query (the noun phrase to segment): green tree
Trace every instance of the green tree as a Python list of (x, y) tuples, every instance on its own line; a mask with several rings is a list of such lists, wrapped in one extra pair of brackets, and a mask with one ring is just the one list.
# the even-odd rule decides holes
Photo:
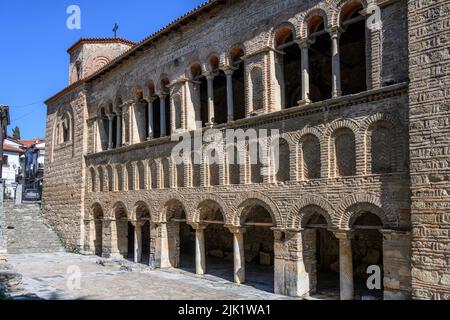
[(17, 126), (13, 129), (12, 134), (15, 139), (19, 140), (21, 139), (20, 130), (18, 126)]

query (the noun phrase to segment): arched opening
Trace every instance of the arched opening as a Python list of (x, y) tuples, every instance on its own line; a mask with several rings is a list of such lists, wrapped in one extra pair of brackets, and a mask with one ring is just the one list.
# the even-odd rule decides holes
[(138, 142), (143, 142), (147, 140), (148, 134), (148, 110), (149, 106), (147, 101), (143, 98), (143, 91), (139, 85), (136, 89), (135, 96), (137, 103), (136, 107), (134, 110), (135, 123), (138, 135)]
[(135, 190), (135, 179), (134, 174), (135, 176), (134, 170), (134, 166), (130, 163), (129, 162), (126, 166), (127, 174), (127, 183), (128, 191), (132, 191)]
[(365, 17), (358, 12), (364, 8), (359, 0), (350, 0), (342, 9), (340, 15), (342, 28), (345, 30), (342, 34), (339, 41), (341, 73), (341, 78), (342, 94), (345, 95), (357, 93), (367, 90), (366, 71), (366, 22)]
[[(132, 238), (134, 235), (134, 231), (130, 232), (128, 217), (126, 207), (121, 203), (119, 203), (114, 206), (114, 216), (115, 220), (114, 227), (111, 234), (112, 240), (111, 242), (113, 247), (112, 252), (113, 256), (120, 258), (128, 258), (129, 252), (130, 254), (129, 247), (134, 243), (133, 238), (130, 239), (130, 234)], [(133, 250), (130, 251), (133, 253)]]
[[(276, 181), (279, 182), (286, 182), (290, 180), (290, 149), (289, 145), (287, 141), (283, 139), (280, 139), (279, 142), (278, 166), (276, 173)], [(277, 156), (276, 154), (275, 157)]]
[(90, 184), (91, 184), (90, 188), (91, 192), (96, 192), (96, 173), (94, 168), (90, 168), (90, 178), (91, 176)]
[(171, 116), (170, 118), (171, 112), (171, 98), (170, 87), (169, 89), (170, 82), (169, 78), (165, 77), (163, 77), (161, 81), (161, 85), (162, 91), (166, 94), (164, 100), (165, 98), (165, 120), (166, 136), (170, 136), (172, 134), (171, 129)]
[(224, 226), (225, 222), (222, 210), (216, 202), (211, 200), (208, 200), (201, 203), (198, 207), (200, 214), (200, 224), (205, 224), (207, 226), (204, 232), (205, 244), (206, 268), (207, 273), (233, 282), (233, 237), (229, 230)]
[(178, 188), (182, 188), (185, 187), (185, 166), (184, 162), (176, 165), (177, 181), (177, 186)]
[[(353, 230), (352, 247), (355, 299), (376, 299), (383, 300), (383, 237), (380, 231), (383, 227), (383, 223), (380, 218), (369, 210), (363, 210), (353, 217), (350, 225)], [(367, 272), (369, 266), (377, 266), (381, 269), (380, 280), (380, 289), (368, 289), (367, 284), (368, 277), (372, 275)]]
[(135, 208), (135, 214), (137, 225), (136, 223), (136, 228), (140, 228), (136, 235), (141, 239), (138, 239), (138, 244), (139, 248), (136, 250), (139, 257), (135, 257), (135, 261), (147, 264), (149, 264), (150, 260), (151, 246), (151, 230), (150, 232), (151, 225), (150, 223), (151, 219), (150, 212), (147, 205), (143, 202), (139, 202)]
[(93, 222), (92, 224), (91, 222), (91, 244), (92, 242), (91, 248), (94, 254), (100, 256), (102, 256), (103, 237), (103, 217), (104, 217), (102, 208), (99, 204), (95, 204), (92, 209), (93, 215), (92, 214)]
[(158, 189), (158, 166), (156, 162), (157, 161), (152, 160), (150, 163), (150, 170), (151, 184), (151, 188), (154, 189)]
[(160, 106), (161, 101), (159, 97), (160, 96), (154, 96), (152, 113), (153, 123), (153, 136), (155, 139), (161, 137), (161, 132), (160, 119), (161, 115), (160, 111), (161, 105)]
[(302, 179), (305, 180), (319, 179), (321, 175), (320, 143), (319, 140), (315, 135), (309, 134), (302, 138), (301, 142), (301, 156), (302, 166), (301, 170), (302, 174)]
[(137, 171), (138, 175), (137, 176), (138, 180), (137, 182), (137, 186), (139, 190), (144, 190), (145, 188), (145, 169), (144, 165), (142, 161), (138, 161), (137, 164)]
[(202, 73), (202, 67), (198, 64), (194, 64), (191, 68), (191, 77), (195, 83), (194, 90), (195, 94), (193, 98), (194, 102), (194, 107), (196, 116), (195, 117), (196, 122), (201, 122), (201, 127), (205, 127), (208, 122), (208, 103), (207, 80)]
[(336, 176), (340, 177), (353, 176), (356, 174), (356, 157), (355, 142), (355, 138), (354, 134), (352, 130), (348, 128), (341, 128), (336, 131), (333, 135), (334, 141), (335, 168), (335, 172)]
[(201, 187), (201, 178), (202, 172), (201, 168), (202, 160), (201, 151), (200, 153), (192, 152), (191, 157), (191, 175), (192, 187)]
[(258, 142), (250, 142), (247, 146), (247, 153), (249, 161), (250, 173), (250, 182), (254, 184), (262, 183), (263, 181), (262, 169), (263, 167), (261, 159), (261, 151)]
[(314, 297), (319, 297), (323, 298), (328, 297), (339, 299), (340, 278), (339, 269), (339, 240), (327, 229), (330, 227), (325, 217), (328, 214), (321, 208), (313, 204), (302, 209), (300, 213), (303, 217), (302, 226), (304, 230), (302, 239), (303, 253), (303, 257), (306, 271), (309, 276), (310, 293)]
[(166, 226), (167, 230), (168, 251), (168, 261), (165, 263), (174, 268), (182, 268), (191, 271), (194, 266), (195, 258), (195, 232), (190, 225), (186, 224), (186, 213), (183, 205), (177, 200), (171, 200), (166, 204), (165, 209), (166, 218), (167, 222)]
[(274, 234), (271, 228), (275, 225), (270, 212), (264, 206), (254, 203), (244, 207), (241, 216), (241, 224), (246, 230), (244, 237), (245, 267), (246, 273), (246, 283), (259, 289), (271, 292), (275, 291), (274, 290)]
[(108, 183), (108, 191), (110, 192), (114, 191), (114, 173), (112, 168), (109, 164), (107, 167)]
[(395, 167), (395, 140), (392, 127), (389, 123), (382, 121), (378, 121), (371, 125), (368, 132), (368, 145), (370, 149), (371, 171), (375, 174), (384, 174), (393, 172)]
[(116, 191), (123, 191), (124, 189), (124, 179), (123, 168), (121, 165), (117, 165), (116, 168)]
[(101, 107), (99, 114), (98, 126), (99, 140), (101, 149), (97, 150), (98, 151), (104, 151), (108, 149), (108, 139), (109, 127), (109, 123), (105, 108)]
[(99, 167), (98, 170), (99, 187), (99, 191), (102, 192), (104, 191), (104, 172), (102, 167)]
[(220, 165), (216, 160), (216, 155), (217, 151), (215, 150), (211, 150), (211, 153), (209, 159), (208, 157), (209, 173), (209, 185), (211, 186), (215, 186), (220, 185)]
[(284, 96), (284, 100), (281, 105), (285, 108), (290, 108), (298, 105), (298, 101), (302, 99), (302, 94), (301, 90), (302, 86), (301, 79), (301, 51), (299, 45), (294, 40), (294, 33), (290, 27), (282, 27), (275, 33), (275, 46), (278, 50), (283, 52), (284, 54), (279, 56), (277, 69), (280, 72), (276, 72), (279, 85), (280, 83), (282, 100)]
[(233, 92), (234, 120), (244, 119), (246, 117), (245, 96), (245, 65), (242, 59), (244, 52), (242, 48), (238, 47), (234, 47), (231, 51), (231, 58), (233, 66), (237, 70), (234, 70), (232, 78), (233, 84)]
[(228, 152), (227, 154), (228, 158), (229, 176), (229, 184), (232, 185), (236, 185), (240, 184), (240, 172), (241, 164), (245, 163), (239, 159), (243, 159), (243, 155), (240, 155), (237, 147), (232, 145), (228, 148)]
[(216, 70), (216, 75), (213, 80), (214, 110), (214, 124), (222, 124), (227, 123), (228, 119), (227, 104), (227, 82), (225, 73), (221, 70)]
[(161, 177), (162, 189), (169, 189), (170, 187), (170, 173), (171, 175), (170, 164), (169, 159), (165, 158), (161, 160)]
[(310, 94), (309, 98), (313, 102), (330, 99), (332, 95), (332, 63), (331, 40), (330, 36), (326, 30), (324, 21), (321, 16), (312, 16), (308, 22), (308, 35), (309, 39), (312, 43), (309, 48)]

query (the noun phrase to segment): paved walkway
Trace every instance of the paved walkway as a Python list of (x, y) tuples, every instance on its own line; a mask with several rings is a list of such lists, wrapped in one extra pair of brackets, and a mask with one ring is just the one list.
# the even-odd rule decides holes
[[(239, 286), (233, 283), (214, 276), (200, 276), (177, 269), (163, 270), (151, 270), (145, 266), (128, 263), (123, 266), (117, 263), (98, 264), (99, 258), (92, 256), (85, 256), (67, 253), (47, 253), (43, 254), (30, 254), (8, 255), (8, 261), (17, 271), (23, 275), (23, 284), (20, 290), (11, 294), (15, 299), (56, 299), (63, 300), (67, 299), (108, 300), (202, 300), (206, 299), (221, 300), (247, 300), (288, 299), (287, 297), (279, 296), (244, 285)], [(78, 288), (76, 273), (80, 271), (81, 275)]]

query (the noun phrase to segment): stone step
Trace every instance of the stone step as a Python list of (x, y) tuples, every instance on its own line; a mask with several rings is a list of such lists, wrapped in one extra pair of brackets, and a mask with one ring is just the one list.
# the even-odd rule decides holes
[(24, 204), (15, 206), (10, 203), (6, 202), (4, 206), (7, 241), (7, 249), (8, 253), (16, 254), (29, 253), (42, 253), (63, 252), (64, 249), (58, 236), (42, 216), (39, 204)]

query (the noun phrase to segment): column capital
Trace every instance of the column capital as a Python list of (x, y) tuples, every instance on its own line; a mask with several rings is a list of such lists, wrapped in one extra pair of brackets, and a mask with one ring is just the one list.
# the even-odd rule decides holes
[(313, 42), (314, 44), (314, 41), (308, 38), (301, 38), (303, 39), (299, 39), (293, 40), (297, 43), (301, 49), (308, 49)]
[(334, 27), (333, 27), (328, 30), (330, 35), (332, 39), (339, 39), (342, 34), (344, 31), (345, 30), (340, 27), (336, 27), (338, 26)]
[(155, 94), (161, 99), (164, 99), (168, 94), (169, 96), (169, 92), (165, 91), (161, 91)]
[(218, 74), (214, 72), (207, 71), (203, 73), (203, 74), (207, 80), (213, 80)]
[(238, 70), (238, 67), (231, 66), (227, 66), (227, 67), (223, 69), (224, 73), (228, 76), (232, 76), (235, 71)]
[(231, 233), (236, 234), (244, 234), (246, 232), (246, 228), (239, 226), (229, 225), (225, 225), (226, 229), (227, 227)]
[(107, 116), (108, 120), (113, 121), (115, 116), (114, 114), (108, 114)]
[(208, 224), (199, 222), (193, 222), (188, 224), (195, 230), (205, 230), (208, 226)]
[(139, 220), (132, 220), (134, 221), (130, 221), (133, 226), (136, 227), (142, 227), (145, 223), (145, 221)]
[(350, 240), (353, 238), (354, 234), (355, 233), (351, 230), (332, 230), (332, 231), (337, 239), (342, 240)]

